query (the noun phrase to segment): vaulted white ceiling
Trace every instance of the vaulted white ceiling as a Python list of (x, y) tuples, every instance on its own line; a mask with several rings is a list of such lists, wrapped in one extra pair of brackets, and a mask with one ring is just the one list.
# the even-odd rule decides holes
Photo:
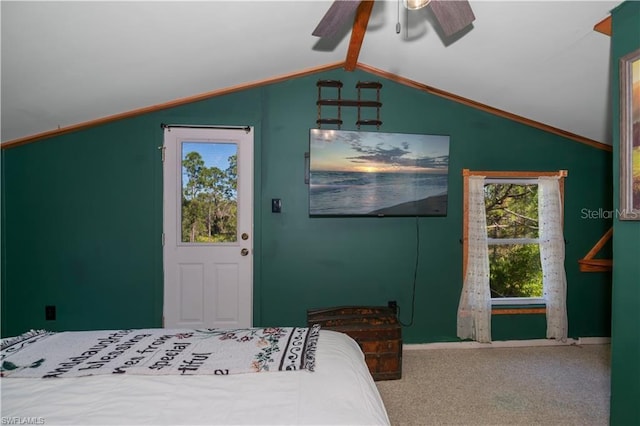
[[(348, 48), (350, 28), (334, 40), (319, 39), (310, 35), (332, 1), (244, 1), (148, 2), (51, 1), (33, 2), (3, 0), (0, 4), (2, 45), (1, 62), (1, 137), (4, 142), (190, 96), (267, 79), (345, 60)], [(477, 18), (471, 28), (453, 39), (443, 40), (428, 8), (409, 12), (395, 0), (376, 0), (359, 56), (360, 63), (602, 143), (611, 144), (609, 80), (609, 37), (592, 30), (621, 1), (469, 1)], [(401, 25), (400, 33), (395, 32), (398, 21)]]

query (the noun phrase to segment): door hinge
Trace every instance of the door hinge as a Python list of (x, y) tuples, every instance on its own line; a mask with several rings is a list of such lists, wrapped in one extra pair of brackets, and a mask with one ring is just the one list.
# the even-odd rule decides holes
[(165, 233), (162, 233), (161, 240), (163, 248), (165, 244)]
[(165, 158), (166, 146), (159, 146), (158, 149), (161, 150), (161, 160), (164, 164)]

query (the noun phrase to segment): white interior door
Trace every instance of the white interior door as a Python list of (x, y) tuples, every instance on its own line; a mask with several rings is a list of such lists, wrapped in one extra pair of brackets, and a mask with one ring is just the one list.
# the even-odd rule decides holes
[(164, 271), (164, 328), (225, 328), (248, 327), (252, 325), (253, 189), (253, 128), (211, 128), (167, 127), (164, 134), (164, 244), (163, 249)]

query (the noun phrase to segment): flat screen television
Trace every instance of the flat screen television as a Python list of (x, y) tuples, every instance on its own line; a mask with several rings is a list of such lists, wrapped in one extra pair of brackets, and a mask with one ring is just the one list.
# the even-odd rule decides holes
[(447, 216), (449, 145), (450, 136), (443, 135), (392, 133), (319, 129), (310, 129), (309, 148), (309, 215), (313, 217), (334, 216), (370, 216), (375, 217), (398, 216)]

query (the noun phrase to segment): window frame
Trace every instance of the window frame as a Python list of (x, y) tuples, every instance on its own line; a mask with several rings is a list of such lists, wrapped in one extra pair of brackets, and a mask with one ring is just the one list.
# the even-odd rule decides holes
[[(525, 184), (537, 184), (537, 178), (545, 176), (556, 176), (561, 177), (559, 181), (561, 200), (561, 208), (564, 213), (564, 179), (568, 174), (567, 170), (551, 171), (474, 171), (467, 169), (463, 169), (463, 236), (462, 240), (463, 250), (463, 257), (462, 280), (465, 276), (468, 258), (468, 223), (469, 207), (468, 176), (481, 176), (485, 177), (485, 184), (489, 183), (498, 184), (506, 183)], [(524, 297), (508, 297), (506, 298), (491, 298), (492, 307), (513, 307), (517, 309), (507, 309), (508, 313), (538, 313), (530, 311), (532, 306), (541, 306), (541, 312), (544, 312), (546, 303), (543, 297), (538, 298)], [(508, 239), (523, 243), (527, 242), (539, 244), (539, 239), (525, 238), (521, 239)], [(494, 239), (488, 238), (488, 245), (495, 244), (495, 241), (506, 241), (507, 239)], [(493, 310), (492, 314), (502, 313)], [(562, 222), (564, 222), (564, 214), (563, 215)]]

